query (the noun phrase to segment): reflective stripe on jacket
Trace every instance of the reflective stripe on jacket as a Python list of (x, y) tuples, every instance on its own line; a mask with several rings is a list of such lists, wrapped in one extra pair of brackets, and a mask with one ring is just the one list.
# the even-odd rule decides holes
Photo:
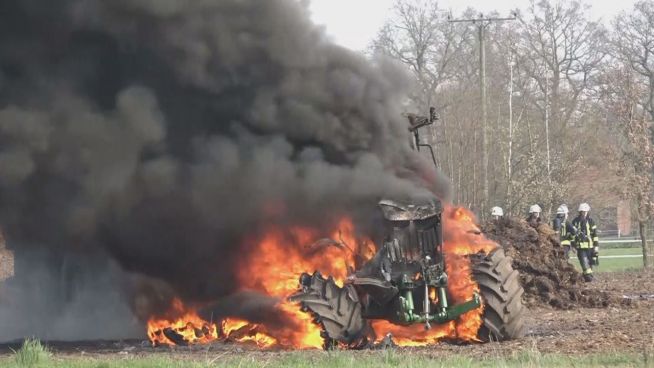
[(584, 219), (578, 216), (572, 221), (572, 225), (575, 229), (577, 233), (576, 239), (577, 247), (583, 249), (587, 248), (591, 248), (598, 243), (598, 237), (596, 231), (597, 227), (594, 222), (589, 216)]
[(566, 220), (562, 217), (557, 216), (553, 221), (553, 229), (559, 232), (559, 236), (560, 242), (562, 246), (570, 246), (572, 241), (573, 241), (575, 236), (576, 232), (575, 228)]

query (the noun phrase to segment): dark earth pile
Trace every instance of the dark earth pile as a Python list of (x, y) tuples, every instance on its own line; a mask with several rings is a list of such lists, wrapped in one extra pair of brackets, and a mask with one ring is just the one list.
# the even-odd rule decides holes
[(547, 305), (561, 309), (572, 309), (578, 307), (605, 307), (611, 304), (618, 303), (620, 299), (606, 292), (587, 288), (579, 271), (576, 270), (572, 263), (577, 261), (576, 257), (566, 260), (556, 232), (548, 224), (542, 224), (535, 228), (529, 225), (526, 221), (512, 218), (505, 218), (496, 222), (492, 221), (484, 225), (482, 230), (487, 237), (504, 247), (506, 255), (513, 259), (513, 268), (519, 270), (521, 282), (525, 290), (524, 301), (528, 306)]

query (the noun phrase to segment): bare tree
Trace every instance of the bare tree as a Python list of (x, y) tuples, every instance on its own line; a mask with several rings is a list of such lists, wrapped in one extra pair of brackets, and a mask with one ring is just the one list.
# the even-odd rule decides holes
[(418, 107), (424, 109), (440, 102), (435, 100), (435, 94), (440, 86), (452, 73), (454, 56), (463, 45), (469, 32), (463, 28), (448, 23), (444, 12), (439, 9), (437, 1), (433, 0), (397, 0), (394, 5), (392, 17), (385, 23), (372, 44), (373, 52), (389, 55), (407, 65), (416, 78), (420, 89), (412, 98)]
[(576, 150), (584, 141), (576, 134), (570, 134), (572, 127), (583, 120), (585, 101), (590, 100), (595, 77), (599, 70), (599, 66), (606, 54), (603, 44), (605, 29), (596, 21), (589, 20), (586, 6), (578, 1), (554, 3), (548, 0), (542, 0), (536, 3), (532, 0), (526, 12), (520, 16), (523, 31), (520, 46), (526, 71), (534, 81), (539, 97), (534, 99), (534, 106), (540, 111), (543, 118), (544, 142), (548, 183), (547, 202), (549, 209), (557, 199), (557, 193), (564, 194), (569, 162), (575, 160)]
[[(588, 20), (587, 9), (580, 1), (553, 4), (548, 0), (542, 0), (536, 3), (532, 0), (526, 14), (520, 17), (523, 27), (523, 44), (526, 49), (525, 54), (531, 63), (530, 72), (543, 95), (551, 97), (550, 106), (552, 122), (560, 128), (566, 128), (576, 110), (580, 100), (591, 85), (593, 74), (597, 73), (599, 64), (606, 55), (604, 44), (605, 30), (597, 21)], [(544, 114), (546, 110), (543, 101), (538, 106)]]
[[(489, 25), (486, 31), (488, 134), (489, 141), (488, 160), (489, 194), (485, 196), (481, 186), (484, 170), (482, 149), (483, 133), (479, 128), (480, 111), (478, 89), (479, 84), (478, 45), (474, 28), (460, 23), (449, 23), (434, 0), (396, 0), (393, 14), (380, 31), (371, 49), (400, 61), (414, 75), (416, 90), (409, 96), (416, 108), (427, 110), (428, 105), (435, 105), (443, 117), (437, 128), (441, 135), (436, 146), (439, 164), (451, 179), (453, 200), (479, 211), (482, 203), (505, 206), (508, 214), (522, 213), (530, 204), (539, 203), (550, 209), (558, 201), (571, 201), (570, 195), (583, 186), (576, 172), (589, 167), (589, 152), (600, 152), (598, 139), (588, 139), (597, 126), (597, 79), (606, 54), (605, 41), (606, 31), (599, 23), (589, 19), (587, 8), (580, 2), (554, 3), (548, 0), (530, 3), (530, 7), (519, 16), (520, 22)], [(470, 18), (480, 15), (473, 8), (456, 18)]]
[[(383, 54), (399, 61), (413, 74), (416, 87), (409, 96), (414, 109), (425, 111), (431, 106), (436, 106), (441, 116), (441, 121), (432, 133), (431, 141), (436, 144), (438, 163), (441, 168), (448, 173), (454, 188), (453, 198), (475, 208), (480, 199), (478, 192), (479, 179), (476, 160), (478, 139), (477, 132), (472, 129), (465, 129), (476, 111), (468, 109), (471, 92), (470, 87), (476, 86), (478, 66), (470, 62), (470, 52), (477, 49), (474, 34), (466, 25), (448, 23), (447, 14), (439, 9), (437, 2), (433, 0), (396, 0), (391, 17), (386, 22), (371, 45), (371, 51), (377, 54)], [(459, 159), (465, 155), (465, 163)], [(469, 167), (473, 170), (462, 170)]]
[(635, 4), (633, 13), (623, 14), (617, 17), (614, 22), (614, 36), (613, 43), (615, 51), (614, 55), (619, 59), (627, 63), (637, 73), (644, 78), (648, 88), (645, 108), (650, 115), (650, 119), (654, 121), (654, 1), (641, 1)]
[(616, 128), (617, 138), (615, 144), (619, 149), (620, 157), (618, 169), (618, 175), (623, 179), (620, 188), (621, 195), (626, 199), (630, 200), (634, 207), (633, 213), (639, 225), (639, 232), (642, 242), (644, 264), (646, 268), (654, 268), (652, 249), (647, 245), (647, 224), (654, 216), (654, 186), (652, 180), (652, 173), (654, 169), (654, 146), (651, 135), (652, 126), (648, 119), (649, 114), (643, 107), (643, 100), (648, 97), (647, 86), (639, 81), (633, 70), (618, 66), (621, 69), (613, 68), (606, 74), (604, 101)]
[(612, 43), (612, 50), (617, 63), (607, 74), (605, 83), (607, 106), (616, 117), (622, 129), (623, 137), (618, 143), (622, 150), (623, 169), (625, 172), (621, 173), (625, 179), (624, 196), (631, 199), (635, 206), (634, 212), (638, 221), (643, 250), (644, 264), (646, 268), (654, 268), (654, 252), (647, 244), (647, 225), (654, 217), (654, 127), (651, 122), (654, 118), (654, 3), (648, 0), (636, 3), (631, 13), (623, 13), (615, 19)]

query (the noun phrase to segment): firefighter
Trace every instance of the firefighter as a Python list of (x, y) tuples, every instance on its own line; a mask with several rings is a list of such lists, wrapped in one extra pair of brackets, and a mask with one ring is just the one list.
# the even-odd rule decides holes
[(587, 282), (593, 281), (593, 273), (592, 266), (597, 260), (599, 249), (599, 243), (596, 229), (598, 228), (589, 214), (591, 207), (586, 203), (581, 203), (578, 209), (579, 215), (571, 222), (576, 231), (575, 241), (573, 245), (576, 249), (578, 258), (583, 271), (584, 280)]
[(496, 206), (492, 208), (491, 213), (492, 219), (495, 221), (497, 221), (503, 218), (503, 209), (500, 207)]
[(552, 226), (559, 234), (560, 243), (564, 250), (564, 256), (566, 260), (569, 258), (569, 253), (571, 249), (571, 245), (576, 233), (576, 230), (567, 219), (568, 217), (569, 210), (566, 204), (562, 204), (562, 205), (558, 207), (556, 213), (556, 217), (554, 218)]
[(529, 207), (529, 215), (527, 219), (525, 220), (533, 227), (537, 227), (540, 225), (541, 221), (540, 215), (541, 211), (541, 207), (537, 204), (535, 204)]

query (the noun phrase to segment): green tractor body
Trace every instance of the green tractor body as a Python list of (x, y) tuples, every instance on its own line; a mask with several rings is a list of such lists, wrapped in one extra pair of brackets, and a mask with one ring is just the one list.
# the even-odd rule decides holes
[[(375, 255), (347, 278), (343, 287), (339, 287), (330, 276), (326, 278), (318, 271), (311, 274), (305, 273), (300, 276), (300, 290), (289, 298), (293, 301), (299, 302), (303, 310), (312, 313), (315, 322), (321, 325), (326, 348), (339, 344), (354, 348), (366, 346), (375, 340), (368, 322), (372, 320), (385, 320), (398, 325), (423, 324), (427, 330), (434, 324), (440, 324), (457, 319), (463, 314), (485, 304), (483, 324), (479, 332), (480, 341), (505, 340), (522, 336), (524, 332), (523, 316), (525, 309), (522, 304), (521, 297), (523, 291), (518, 281), (517, 272), (512, 269), (510, 258), (504, 256), (504, 251), (500, 247), (487, 255), (481, 254), (471, 256), (473, 278), (478, 282), (481, 295), (474, 293), (469, 300), (459, 304), (450, 305), (448, 291), (448, 276), (446, 272), (443, 250), (442, 204), (435, 196), (415, 196), (404, 200), (383, 200), (378, 203), (384, 219), (383, 240)], [(416, 150), (427, 145), (420, 142), (418, 128), (427, 125), (437, 119), (432, 110), (429, 118), (412, 116), (410, 130), (414, 133)]]

